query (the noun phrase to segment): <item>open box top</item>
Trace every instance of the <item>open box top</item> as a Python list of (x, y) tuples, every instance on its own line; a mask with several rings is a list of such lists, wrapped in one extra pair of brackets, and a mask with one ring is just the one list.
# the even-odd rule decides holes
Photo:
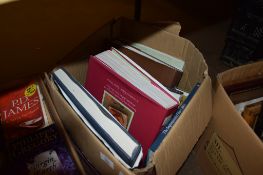
[[(203, 56), (193, 44), (188, 40), (179, 36), (180, 26), (178, 23), (165, 23), (160, 26), (160, 23), (142, 23), (131, 20), (124, 18), (120, 18), (110, 22), (106, 24), (87, 38), (78, 46), (70, 53), (63, 59), (70, 62), (74, 61), (86, 59), (91, 55), (94, 55), (108, 48), (109, 41), (117, 39), (124, 39), (129, 41), (138, 42), (171, 55), (181, 60), (185, 61), (184, 73), (178, 87), (188, 92), (194, 86), (196, 82), (201, 82), (208, 74), (208, 68)], [(86, 80), (78, 76), (76, 77), (82, 84)], [(84, 73), (80, 71), (82, 75)], [(159, 28), (161, 26), (164, 28)]]
[[(108, 45), (108, 41), (118, 38), (139, 42), (151, 47), (167, 53), (185, 61), (184, 74), (179, 84), (179, 88), (188, 91), (198, 82), (202, 82), (201, 86), (183, 113), (155, 153), (148, 167), (131, 171), (125, 168), (87, 128), (80, 120), (58, 91), (52, 81), (47, 77), (47, 80), (51, 95), (57, 110), (64, 124), (71, 136), (74, 136), (74, 140), (86, 156), (102, 174), (116, 174), (120, 173), (127, 174), (142, 174), (154, 171), (158, 174), (175, 174), (185, 160), (207, 125), (212, 113), (211, 81), (207, 73), (207, 66), (202, 55), (191, 42), (183, 38), (172, 32), (178, 27), (174, 26), (162, 30), (158, 27), (153, 27), (152, 24), (144, 24), (125, 19), (119, 19), (111, 22), (101, 28), (83, 42), (68, 55), (67, 59), (69, 62), (63, 66), (82, 84), (84, 84), (88, 67), (87, 60), (90, 54), (94, 55), (104, 50)], [(83, 142), (84, 136), (89, 142)]]

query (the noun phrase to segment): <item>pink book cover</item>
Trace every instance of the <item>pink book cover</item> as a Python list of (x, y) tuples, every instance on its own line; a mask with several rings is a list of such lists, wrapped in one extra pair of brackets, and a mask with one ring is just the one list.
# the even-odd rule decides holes
[(4, 135), (6, 140), (12, 140), (18, 137), (24, 136), (29, 134), (45, 126), (46, 122), (46, 116), (45, 116), (41, 105), (40, 98), (37, 86), (37, 84), (33, 81), (25, 85), (4, 93), (0, 95), (0, 115), (1, 123)]
[(132, 136), (141, 143), (143, 150), (143, 159), (144, 159), (150, 146), (156, 137), (160, 130), (165, 119), (176, 110), (177, 105), (169, 109), (166, 109), (145, 94), (140, 90), (133, 85), (128, 81), (119, 75), (106, 65), (95, 57), (91, 56), (89, 60), (87, 76), (85, 84), (85, 88), (100, 102), (110, 111), (117, 120), (121, 123), (123, 127), (127, 129)]

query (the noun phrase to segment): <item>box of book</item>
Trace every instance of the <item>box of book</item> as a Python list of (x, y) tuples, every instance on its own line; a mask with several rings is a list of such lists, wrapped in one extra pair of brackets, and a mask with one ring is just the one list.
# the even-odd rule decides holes
[[(262, 128), (262, 121), (263, 79), (263, 61), (241, 66), (226, 71), (219, 74), (216, 88), (216, 92), (214, 96), (213, 115), (208, 127), (199, 141), (192, 154), (192, 164), (199, 168), (203, 174), (243, 174), (247, 175), (252, 174), (258, 175), (262, 174), (263, 157)], [(186, 170), (187, 166), (182, 169)]]
[[(66, 60), (72, 60), (63, 64), (45, 77), (51, 97), (65, 127), (83, 154), (101, 174), (144, 174), (148, 173), (165, 174), (175, 174), (183, 163), (204, 130), (211, 116), (212, 107), (211, 82), (207, 72), (207, 66), (202, 55), (191, 42), (177, 35), (155, 27), (149, 24), (140, 23), (121, 18), (107, 24), (93, 34), (67, 56)], [(167, 82), (160, 76), (155, 75), (164, 73), (158, 69), (153, 70), (141, 61), (147, 59), (153, 59), (153, 65), (157, 65), (173, 72), (177, 72), (171, 64), (165, 61), (171, 61), (180, 60), (174, 64), (182, 65), (183, 72), (178, 81), (178, 88), (189, 93), (194, 89), (191, 100), (186, 98), (183, 107), (179, 106), (178, 94), (169, 91), (181, 92), (174, 89), (173, 80), (174, 76)], [(114, 50), (112, 43), (116, 41), (124, 41), (124, 48), (126, 43), (135, 43), (129, 51), (134, 51), (144, 57), (143, 59), (128, 59), (132, 57), (117, 48), (117, 53), (108, 53)], [(162, 127), (165, 127), (165, 133), (157, 144), (158, 148), (153, 151), (145, 166), (144, 162), (137, 163), (141, 155), (138, 151), (142, 148), (143, 156), (147, 157), (149, 149), (153, 143), (152, 135), (156, 138), (161, 133)], [(147, 105), (140, 109), (139, 101), (147, 100), (143, 104), (153, 105), (149, 109)], [(147, 129), (151, 130), (149, 138), (140, 138), (140, 133), (146, 137)], [(142, 116), (136, 116), (136, 112), (140, 112)], [(151, 141), (146, 143), (142, 142), (147, 139)], [(173, 74), (163, 74), (168, 77)], [(120, 141), (125, 138), (127, 142)], [(177, 107), (180, 112), (176, 113)], [(95, 68), (98, 62), (99, 67)], [(114, 126), (113, 131), (110, 127)]]
[(58, 117), (46, 88), (40, 78), (35, 78), (31, 80), (26, 80), (2, 91), (0, 97), (1, 140), (1, 159), (4, 163), (0, 168), (1, 172), (8, 174), (62, 174), (79, 174), (78, 166), (76, 163), (75, 158), (72, 158), (72, 153), (68, 146), (68, 136), (63, 136), (63, 126), (58, 123)]
[[(128, 130), (131, 135), (141, 143), (145, 159), (148, 150), (160, 129), (165, 119), (175, 112), (179, 104), (179, 99), (174, 98), (169, 92), (169, 91), (155, 83), (155, 79), (152, 79), (145, 74), (139, 72), (144, 70), (142, 69), (136, 69), (132, 61), (118, 50), (113, 48), (90, 58), (88, 64), (89, 68), (87, 74), (87, 79), (85, 85), (88, 91), (110, 111), (122, 124), (124, 128)], [(110, 60), (117, 60), (112, 64)], [(151, 120), (152, 125), (148, 125)], [(147, 81), (143, 81), (147, 78)], [(108, 58), (109, 56), (113, 59)]]

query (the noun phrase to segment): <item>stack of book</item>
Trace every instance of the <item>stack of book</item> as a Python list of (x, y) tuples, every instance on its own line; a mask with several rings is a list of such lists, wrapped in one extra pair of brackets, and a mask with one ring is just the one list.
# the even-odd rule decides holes
[(3, 149), (7, 150), (6, 159), (5, 163), (6, 165), (4, 172), (7, 174), (61, 174), (59, 175), (68, 174), (79, 174), (70, 155), (66, 148), (63, 140), (60, 136), (58, 130), (53, 122), (41, 92), (37, 81), (32, 81), (6, 92), (0, 95), (0, 112), (2, 135), (1, 133), (2, 139), (4, 145)]
[[(130, 169), (144, 164), (147, 157), (150, 158), (149, 152), (154, 152), (158, 147), (163, 139), (185, 108), (200, 85), (198, 84), (194, 87), (193, 91), (189, 94), (174, 88), (179, 82), (183, 73), (184, 62), (181, 60), (144, 45), (137, 43), (123, 44), (123, 42), (117, 41), (112, 43), (116, 48), (112, 47), (109, 49), (94, 56), (90, 56), (88, 63), (88, 69), (86, 77), (86, 81), (83, 86), (63, 68), (55, 69), (52, 73), (52, 78), (55, 83), (67, 102), (78, 115), (81, 120), (101, 141), (123, 165)], [(165, 134), (160, 135), (165, 129)], [(173, 92), (168, 90), (172, 88)]]

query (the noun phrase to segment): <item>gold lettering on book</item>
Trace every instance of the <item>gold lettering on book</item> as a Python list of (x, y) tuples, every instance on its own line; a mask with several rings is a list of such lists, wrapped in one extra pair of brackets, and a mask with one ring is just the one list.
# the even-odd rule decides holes
[(139, 102), (137, 98), (135, 97), (130, 93), (122, 87), (119, 85), (113, 82), (112, 80), (108, 79), (107, 80), (108, 84), (105, 85), (104, 88), (107, 91), (116, 98), (126, 105), (135, 112), (136, 110), (136, 104)]

